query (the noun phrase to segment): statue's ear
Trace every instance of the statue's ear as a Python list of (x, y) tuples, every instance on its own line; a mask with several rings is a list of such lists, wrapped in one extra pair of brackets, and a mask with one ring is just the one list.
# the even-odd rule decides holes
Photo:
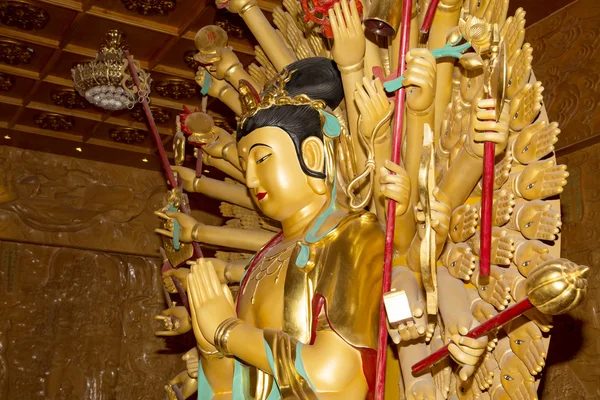
[[(305, 166), (312, 171), (319, 172), (323, 172), (325, 163), (325, 150), (323, 141), (316, 137), (312, 136), (307, 138), (302, 142), (301, 149), (302, 156)], [(308, 183), (317, 194), (326, 194), (326, 189), (325, 180), (320, 178), (308, 177)]]

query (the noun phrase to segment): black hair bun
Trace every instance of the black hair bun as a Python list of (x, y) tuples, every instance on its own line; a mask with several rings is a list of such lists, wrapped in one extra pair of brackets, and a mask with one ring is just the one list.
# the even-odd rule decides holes
[(341, 75), (334, 61), (323, 57), (312, 57), (297, 61), (287, 66), (285, 69), (292, 72), (290, 80), (286, 83), (285, 88), (286, 92), (292, 97), (303, 94), (314, 100), (323, 100), (329, 108), (334, 109), (340, 104), (344, 97)]

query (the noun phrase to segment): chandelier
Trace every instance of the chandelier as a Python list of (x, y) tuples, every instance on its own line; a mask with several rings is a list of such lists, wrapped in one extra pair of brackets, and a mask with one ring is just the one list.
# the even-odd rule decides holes
[(91, 103), (104, 109), (111, 110), (131, 109), (144, 98), (147, 100), (150, 93), (151, 80), (150, 75), (141, 69), (138, 61), (133, 61), (136, 68), (140, 85), (138, 90), (130, 73), (129, 65), (122, 44), (122, 33), (117, 30), (111, 30), (107, 34), (99, 52), (93, 61), (83, 64), (78, 64), (71, 71), (75, 89)]

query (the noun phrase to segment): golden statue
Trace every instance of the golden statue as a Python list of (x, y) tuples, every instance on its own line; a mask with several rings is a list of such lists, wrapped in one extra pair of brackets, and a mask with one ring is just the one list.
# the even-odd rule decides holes
[[(189, 259), (190, 268), (166, 269), (162, 276), (168, 293), (186, 292), (190, 308), (171, 306), (157, 317), (164, 325), (157, 334), (176, 335), (193, 328), (198, 346), (184, 356), (187, 368), (167, 385), (169, 398), (177, 398), (174, 387), (188, 395), (195, 384), (200, 398), (274, 399), (279, 398), (377, 398), (375, 368), (380, 324), (380, 306), (385, 307), (390, 345), (385, 398), (534, 398), (547, 354), (552, 314), (563, 313), (581, 301), (586, 291), (585, 268), (560, 258), (556, 245), (561, 227), (558, 196), (566, 183), (566, 166), (557, 164), (552, 151), (560, 130), (542, 111), (542, 85), (531, 75), (531, 47), (524, 43), (524, 10), (507, 19), (508, 0), (441, 0), (437, 2), (414, 0), (402, 6), (383, 0), (320, 0), (307, 7), (307, 1), (286, 0), (274, 10), (272, 28), (254, 0), (230, 0), (217, 3), (242, 17), (257, 40), (256, 61), (245, 70), (227, 44), (226, 34), (213, 27), (204, 27), (195, 38), (204, 66), (196, 76), (203, 93), (222, 100), (239, 119), (235, 135), (216, 127), (207, 113), (193, 112), (180, 121), (192, 144), (202, 143), (196, 156), (232, 177), (225, 181), (196, 176), (195, 170), (173, 166), (188, 193), (199, 192), (224, 202), (221, 209), (230, 226), (205, 226), (172, 205), (156, 213), (169, 223), (157, 232), (178, 242), (196, 242), (229, 250), (218, 258)], [(391, 293), (381, 293), (387, 218), (394, 224)], [(469, 331), (528, 302), (529, 306), (500, 329), (473, 338)], [(412, 373), (419, 362), (444, 350), (446, 345), (451, 359), (440, 359), (423, 373)], [(397, 133), (403, 131), (400, 164), (390, 161)], [(406, 89), (405, 104), (390, 100), (389, 94)], [(399, 12), (412, 9), (402, 22), (412, 26), (402, 35)], [(405, 47), (405, 67), (397, 57)], [(433, 13), (427, 13), (430, 2), (438, 4)]]

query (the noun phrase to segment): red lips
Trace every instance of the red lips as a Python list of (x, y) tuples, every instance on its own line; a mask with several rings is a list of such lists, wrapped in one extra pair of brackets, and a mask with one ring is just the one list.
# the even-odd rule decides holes
[(267, 194), (267, 192), (259, 192), (261, 193), (257, 193), (256, 196), (259, 201), (263, 199)]

